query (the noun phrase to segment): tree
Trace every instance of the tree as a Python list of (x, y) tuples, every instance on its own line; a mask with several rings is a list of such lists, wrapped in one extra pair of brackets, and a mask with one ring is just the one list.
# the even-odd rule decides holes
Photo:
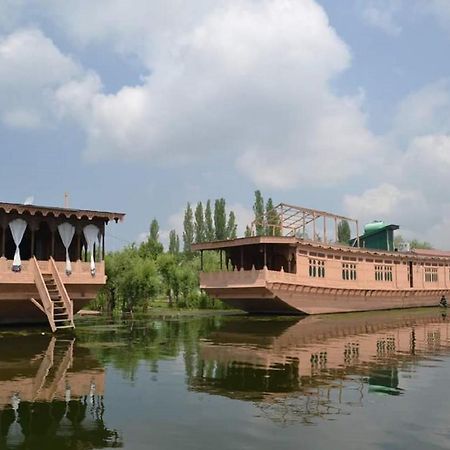
[(206, 204), (205, 213), (205, 240), (208, 241), (213, 241), (215, 238), (215, 233), (212, 216), (211, 202), (209, 199)]
[(344, 219), (339, 222), (338, 227), (338, 242), (345, 245), (348, 245), (351, 237), (351, 233), (350, 226), (347, 220)]
[(200, 243), (205, 241), (205, 226), (202, 202), (198, 202), (195, 212), (195, 243)]
[(255, 224), (256, 236), (260, 236), (265, 234), (265, 230), (264, 209), (264, 200), (260, 191), (256, 189), (255, 194), (255, 200), (253, 208), (254, 214)]
[(155, 219), (153, 219), (150, 226), (150, 240), (157, 242), (159, 241), (159, 224), (157, 220)]
[(190, 253), (192, 244), (194, 239), (194, 231), (193, 214), (191, 206), (188, 201), (185, 212), (183, 225), (184, 227), (183, 236), (183, 240), (184, 246), (183, 248), (185, 253)]
[(280, 217), (278, 213), (274, 208), (272, 199), (269, 198), (266, 204), (266, 235), (271, 236), (282, 236), (281, 222)]
[(411, 250), (412, 249), (431, 249), (433, 248), (431, 244), (429, 242), (425, 241), (420, 241), (416, 239), (413, 239), (410, 243)]
[(246, 229), (244, 235), (246, 237), (251, 237), (252, 235), (252, 230), (250, 226), (248, 225), (247, 224)]
[(159, 241), (159, 225), (157, 220), (153, 219), (150, 225), (150, 230), (149, 235), (147, 241), (142, 243), (139, 248), (139, 255), (143, 258), (150, 258), (154, 259), (160, 254), (164, 251), (163, 245)]
[(235, 213), (232, 211), (230, 211), (228, 219), (226, 235), (227, 235), (227, 239), (235, 239), (237, 236), (237, 227)]
[(225, 199), (221, 198), (215, 201), (214, 214), (214, 218), (215, 236), (216, 240), (225, 240), (227, 237), (227, 227), (226, 212)]
[(180, 249), (179, 242), (179, 237), (174, 229), (172, 229), (169, 233), (169, 253), (172, 254), (178, 254)]

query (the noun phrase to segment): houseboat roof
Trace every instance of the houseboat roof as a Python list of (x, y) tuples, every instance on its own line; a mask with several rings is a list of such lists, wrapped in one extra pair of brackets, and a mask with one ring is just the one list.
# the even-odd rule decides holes
[(14, 203), (0, 202), (0, 212), (2, 211), (7, 214), (16, 213), (20, 215), (24, 214), (28, 214), (32, 216), (39, 215), (44, 217), (49, 216), (67, 218), (86, 219), (90, 220), (95, 219), (100, 219), (106, 221), (113, 220), (117, 222), (123, 220), (126, 214), (122, 213), (101, 211), (78, 209), (30, 205)]
[(227, 240), (207, 242), (192, 245), (192, 251), (222, 250), (230, 248), (250, 245), (265, 244), (281, 244), (294, 246), (299, 245), (319, 250), (330, 250), (339, 251), (345, 254), (358, 254), (371, 255), (375, 257), (403, 258), (407, 257), (411, 259), (428, 260), (447, 260), (446, 263), (450, 258), (450, 251), (445, 251), (433, 249), (417, 249), (407, 252), (390, 251), (345, 245), (326, 243), (308, 240), (290, 236), (254, 236)]

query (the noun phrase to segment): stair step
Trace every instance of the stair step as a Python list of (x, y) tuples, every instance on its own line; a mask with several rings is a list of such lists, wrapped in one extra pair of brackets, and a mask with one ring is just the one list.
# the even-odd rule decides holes
[(65, 326), (57, 326), (56, 329), (61, 329), (74, 328), (74, 325), (69, 325)]

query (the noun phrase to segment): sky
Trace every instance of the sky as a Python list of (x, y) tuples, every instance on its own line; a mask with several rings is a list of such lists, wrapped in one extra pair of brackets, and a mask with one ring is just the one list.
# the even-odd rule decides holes
[(0, 0), (0, 201), (21, 202), (33, 195), (35, 204), (62, 206), (65, 192), (70, 192), (70, 207), (127, 212), (125, 223), (109, 228), (108, 244), (111, 249), (143, 238), (153, 217), (159, 220), (163, 241), (172, 227), (181, 232), (184, 205), (224, 197), (237, 215), (240, 232), (251, 220), (254, 191), (259, 188), (268, 199), (344, 214), (366, 223), (376, 219), (400, 225), (402, 236), (430, 241), (435, 246), (450, 249), (450, 0), (197, 0)]

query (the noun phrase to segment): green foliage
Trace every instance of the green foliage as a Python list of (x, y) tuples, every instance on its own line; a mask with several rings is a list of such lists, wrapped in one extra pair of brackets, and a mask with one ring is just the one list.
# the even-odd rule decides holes
[(163, 245), (159, 241), (159, 225), (157, 220), (153, 219), (150, 226), (150, 232), (147, 241), (142, 243), (139, 248), (139, 255), (144, 258), (149, 258), (156, 259), (157, 256), (164, 251)]
[(429, 242), (425, 241), (420, 241), (416, 239), (413, 239), (410, 243), (411, 250), (412, 249), (431, 249), (433, 248), (431, 244)]
[(223, 240), (227, 239), (227, 229), (226, 208), (225, 199), (222, 198), (215, 200), (214, 213), (215, 240)]
[(195, 243), (201, 243), (205, 241), (205, 236), (206, 232), (205, 227), (205, 223), (203, 211), (203, 207), (202, 202), (198, 202), (195, 212), (195, 222), (194, 226), (195, 232)]
[(252, 230), (250, 226), (248, 225), (247, 224), (246, 229), (244, 235), (246, 237), (251, 237), (253, 233), (252, 234)]
[(169, 232), (169, 253), (174, 254), (178, 254), (180, 251), (180, 246), (179, 237), (174, 229)]
[(205, 213), (205, 240), (208, 241), (213, 241), (215, 237), (215, 233), (212, 215), (211, 202), (209, 199), (206, 204)]
[(269, 198), (266, 204), (266, 235), (271, 236), (281, 236), (282, 232), (281, 227), (281, 222), (280, 217), (278, 213), (274, 208), (273, 202), (271, 198)]
[(185, 212), (183, 225), (184, 225), (183, 239), (184, 245), (184, 253), (190, 253), (192, 244), (194, 239), (194, 231), (193, 214), (192, 209), (190, 203), (188, 203)]
[(256, 236), (260, 236), (265, 234), (265, 217), (264, 200), (260, 191), (256, 189), (255, 194), (255, 201), (253, 207), (255, 223)]
[(230, 211), (228, 219), (227, 228), (226, 234), (228, 239), (235, 239), (237, 236), (237, 227), (235, 213), (232, 211)]
[(351, 233), (350, 226), (347, 220), (341, 220), (338, 225), (338, 242), (341, 244), (348, 245), (351, 237)]

